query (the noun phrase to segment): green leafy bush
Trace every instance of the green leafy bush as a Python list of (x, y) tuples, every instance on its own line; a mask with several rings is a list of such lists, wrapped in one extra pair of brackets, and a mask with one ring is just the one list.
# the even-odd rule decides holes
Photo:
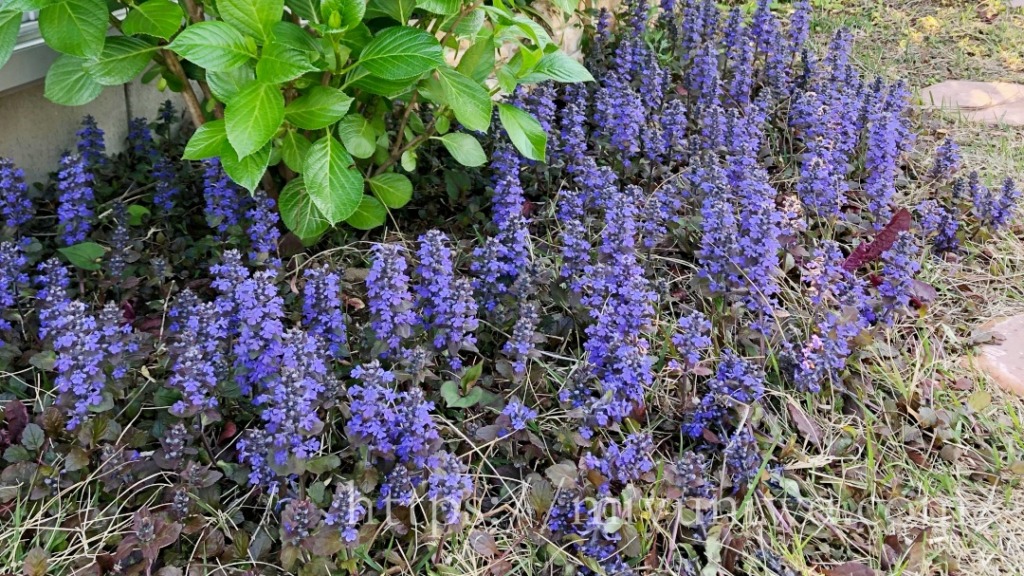
[[(273, 195), (281, 185), (279, 202), (285, 223), (306, 242), (342, 221), (362, 230), (383, 224), (389, 209), (402, 208), (411, 196), (411, 182), (402, 172), (415, 172), (419, 147), (434, 138), (463, 166), (480, 166), (486, 158), (474, 133), (486, 133), (491, 127), (495, 96), (513, 91), (521, 82), (593, 80), (587, 70), (558, 49), (542, 26), (504, 2), (447, 0), (258, 0), (107, 2), (103, 0), (12, 0), (0, 10), (0, 67), (9, 59), (22, 11), (38, 10), (40, 31), (47, 44), (61, 54), (47, 74), (45, 94), (53, 102), (74, 106), (96, 99), (103, 87), (121, 85), (138, 77), (181, 94), (197, 129), (186, 147), (185, 159), (219, 158), (230, 178), (250, 191), (261, 185)], [(499, 121), (524, 156), (538, 161), (545, 158), (546, 135), (535, 117), (508, 104), (499, 104)], [(505, 63), (498, 56), (502, 50), (516, 54)], [(497, 78), (493, 89), (485, 81)]]

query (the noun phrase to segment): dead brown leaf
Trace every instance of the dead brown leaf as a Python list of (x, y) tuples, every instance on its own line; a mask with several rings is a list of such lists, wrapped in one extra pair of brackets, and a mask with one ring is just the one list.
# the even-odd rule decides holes
[(492, 557), (498, 554), (499, 550), (497, 546), (494, 538), (490, 533), (480, 530), (473, 530), (469, 536), (470, 545), (475, 552), (485, 557)]
[(807, 440), (815, 444), (820, 446), (823, 440), (821, 428), (818, 424), (808, 417), (801, 407), (794, 402), (790, 401), (787, 406), (791, 417), (799, 433)]
[(824, 571), (827, 576), (876, 576), (876, 571), (864, 564), (856, 562), (848, 562)]

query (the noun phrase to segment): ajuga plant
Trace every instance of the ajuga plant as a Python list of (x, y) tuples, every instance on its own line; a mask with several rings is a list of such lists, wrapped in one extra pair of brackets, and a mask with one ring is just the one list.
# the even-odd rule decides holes
[[(426, 209), (412, 228), (314, 254), (282, 229), (294, 213), (276, 208), (295, 199), (309, 173), (280, 190), (250, 193), (231, 178), (230, 157), (180, 161), (184, 143), (172, 108), (163, 107), (156, 123), (134, 122), (126, 151), (111, 157), (99, 126), (88, 120), (49, 184), (29, 188), (11, 161), (1, 161), (0, 369), (5, 373), (0, 516), (16, 510), (29, 526), (60, 522), (66, 531), (24, 530), (12, 563), (41, 534), (54, 534), (48, 564), (54, 573), (213, 571), (228, 565), (256, 573), (417, 573), (445, 571), (467, 559), (524, 558), (548, 572), (696, 574), (722, 561), (723, 518), (711, 504), (777, 502), (798, 522), (819, 523), (792, 494), (791, 449), (778, 444), (777, 423), (791, 413), (790, 397), (823, 394), (837, 409), (851, 409), (876, 360), (861, 349), (873, 339), (905, 339), (930, 303), (918, 273), (928, 257), (963, 251), (1014, 224), (1019, 193), (1012, 182), (992, 186), (965, 169), (952, 141), (941, 144), (933, 169), (907, 170), (912, 141), (903, 85), (862, 77), (850, 63), (850, 35), (840, 29), (819, 54), (806, 45), (811, 5), (800, 1), (775, 13), (764, 0), (751, 15), (692, 0), (652, 7), (638, 0), (620, 14), (596, 14), (583, 52), (596, 81), (561, 85), (531, 75), (503, 104), (530, 114), (547, 134), (547, 163), (524, 151), (521, 135), (507, 126), (480, 137), (490, 163), (464, 179), (467, 210), (442, 220)], [(735, 573), (754, 573), (758, 554), (736, 536), (729, 545), (743, 548)], [(405, 183), (384, 169), (374, 193), (402, 193)], [(420, 120), (444, 127), (443, 113), (418, 115), (403, 116), (415, 141)], [(416, 160), (433, 167), (453, 164), (424, 146)], [(905, 182), (929, 197), (911, 212)], [(215, 93), (235, 86), (223, 76), (209, 85)], [(832, 558), (807, 546), (807, 564)], [(286, 127), (279, 137), (294, 144), (304, 134)], [(377, 96), (367, 96), (355, 109), (369, 113)], [(407, 100), (445, 93), (443, 84)], [(449, 145), (469, 134), (447, 131)]]
[[(184, 153), (187, 159), (218, 159), (229, 179), (250, 192), (261, 186), (273, 197), (281, 189), (280, 211), (287, 226), (304, 240), (313, 240), (343, 220), (360, 230), (382, 225), (389, 209), (402, 208), (409, 200), (418, 156), (436, 143), (464, 166), (479, 166), (486, 161), (477, 136), (491, 129), (492, 110), (498, 108), (498, 123), (525, 157), (544, 160), (546, 134), (536, 119), (516, 105), (492, 102), (493, 93), (510, 93), (520, 84), (546, 79), (567, 83), (592, 79), (586, 69), (559, 49), (543, 26), (515, 3), (493, 2), (378, 0), (201, 0), (180, 4), (166, 0), (56, 3), (30, 0), (5, 3), (0, 12), (5, 37), (16, 32), (23, 11), (37, 11), (41, 38), (60, 55), (47, 72), (45, 96), (58, 104), (81, 106), (98, 97), (104, 88), (140, 79), (180, 94), (195, 130)], [(135, 157), (159, 161), (146, 121), (135, 119), (129, 125), (129, 149)], [(0, 67), (11, 57), (14, 42), (0, 43)], [(82, 129), (85, 141), (97, 133), (92, 122)], [(86, 166), (93, 162), (92, 154), (81, 151)], [(575, 7), (562, 2), (559, 9), (571, 13)], [(497, 86), (484, 84), (487, 78), (497, 78)], [(163, 113), (165, 126), (175, 116)], [(514, 51), (511, 61), (500, 57)]]

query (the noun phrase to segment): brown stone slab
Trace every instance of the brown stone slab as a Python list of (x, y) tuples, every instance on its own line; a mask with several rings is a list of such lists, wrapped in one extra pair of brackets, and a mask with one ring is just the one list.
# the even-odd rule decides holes
[(985, 372), (1002, 388), (1017, 395), (1024, 396), (1024, 314), (1012, 317), (999, 319), (986, 324), (982, 329), (998, 334), (1002, 339), (999, 343), (987, 344), (980, 346), (975, 361), (975, 366)]
[(958, 80), (948, 80), (923, 89), (920, 94), (923, 106), (958, 112), (971, 121), (993, 124), (1024, 125), (1024, 85), (1001, 82), (982, 82)]

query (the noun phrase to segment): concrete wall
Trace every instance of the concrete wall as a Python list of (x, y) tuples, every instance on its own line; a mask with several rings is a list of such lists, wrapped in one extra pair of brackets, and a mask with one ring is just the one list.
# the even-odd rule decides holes
[(171, 92), (161, 93), (152, 85), (134, 83), (121, 87), (109, 87), (94, 101), (79, 107), (68, 107), (55, 104), (44, 98), (44, 84), (40, 81), (0, 94), (0, 156), (9, 158), (25, 171), (26, 180), (32, 182), (45, 180), (48, 173), (57, 169), (60, 156), (64, 150), (73, 149), (76, 141), (75, 133), (83, 116), (91, 113), (105, 133), (108, 151), (121, 151), (127, 132), (129, 118), (140, 116), (154, 118), (161, 102), (170, 98), (179, 110), (183, 108), (178, 95)]

